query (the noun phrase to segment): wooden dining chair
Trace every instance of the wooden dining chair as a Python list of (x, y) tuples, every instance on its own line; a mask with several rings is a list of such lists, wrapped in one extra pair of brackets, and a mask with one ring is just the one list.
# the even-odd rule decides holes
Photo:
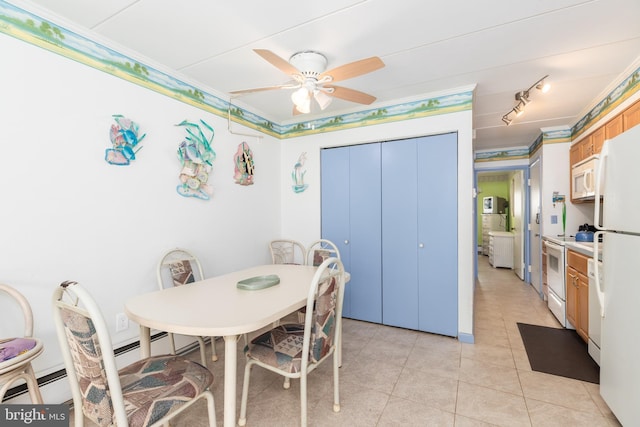
[(290, 264), (305, 265), (306, 248), (300, 242), (293, 240), (279, 239), (277, 240), (272, 240), (269, 245), (270, 252), (272, 257), (272, 264)]
[[(44, 348), (41, 340), (33, 336), (33, 314), (28, 300), (16, 289), (6, 284), (0, 284), (0, 291), (11, 297), (20, 307), (24, 323), (24, 329), (22, 335), (18, 337), (13, 336), (0, 339), (0, 404), (10, 386), (19, 381), (25, 381), (33, 404), (42, 404), (43, 400), (31, 362), (43, 352)], [(4, 308), (3, 313), (9, 312), (9, 308)]]
[(154, 356), (140, 360), (118, 370), (109, 331), (98, 306), (87, 290), (76, 282), (66, 281), (55, 289), (52, 302), (57, 333), (72, 393), (75, 427), (83, 427), (85, 416), (99, 426), (121, 426), (134, 427), (167, 425), (171, 419), (202, 399), (207, 400), (207, 412), (210, 427), (216, 427), (214, 398), (210, 389), (214, 379), (213, 374), (205, 367), (184, 357), (173, 355)]
[(247, 408), (251, 369), (258, 366), (283, 376), (287, 379), (296, 378), (300, 379), (301, 426), (307, 426), (307, 375), (332, 356), (333, 362), (333, 408), (335, 412), (340, 412), (339, 389), (339, 365), (338, 348), (340, 340), (342, 317), (342, 307), (344, 295), (345, 274), (342, 262), (336, 258), (329, 258), (319, 266), (310, 284), (306, 305), (307, 311), (304, 323), (282, 324), (253, 339), (245, 349), (246, 360), (239, 423), (243, 427), (246, 423)]
[[(198, 258), (191, 252), (182, 248), (174, 248), (165, 253), (159, 261), (156, 269), (158, 286), (161, 290), (169, 287), (186, 285), (193, 282), (204, 279), (204, 275), (202, 266)], [(196, 336), (200, 349), (202, 365), (207, 366), (205, 337)], [(212, 361), (218, 361), (215, 344), (215, 337), (211, 337), (212, 357)], [(172, 354), (176, 354), (175, 342), (173, 334), (169, 332), (168, 336), (172, 352)]]

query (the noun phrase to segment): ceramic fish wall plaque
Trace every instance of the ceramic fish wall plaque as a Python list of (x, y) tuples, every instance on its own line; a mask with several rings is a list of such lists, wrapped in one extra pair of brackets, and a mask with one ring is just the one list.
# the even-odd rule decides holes
[(139, 128), (137, 124), (129, 119), (121, 115), (112, 115), (116, 123), (111, 125), (110, 132), (110, 139), (113, 147), (105, 150), (105, 161), (113, 165), (129, 165), (131, 161), (136, 159), (136, 154), (142, 147), (140, 143), (146, 135), (139, 136)]
[(214, 135), (214, 131), (212, 127), (202, 120), (198, 123), (192, 123), (185, 120), (176, 126), (184, 126), (188, 135), (183, 142), (180, 143), (177, 152), (182, 168), (179, 175), (180, 183), (176, 189), (179, 194), (185, 197), (193, 197), (205, 200), (209, 200), (213, 193), (213, 189), (208, 183), (208, 181), (216, 155), (211, 145)]
[(235, 159), (234, 179), (237, 184), (244, 185), (252, 185), (253, 183), (255, 165), (253, 159), (253, 154), (249, 146), (245, 141), (238, 145), (238, 149), (235, 155)]

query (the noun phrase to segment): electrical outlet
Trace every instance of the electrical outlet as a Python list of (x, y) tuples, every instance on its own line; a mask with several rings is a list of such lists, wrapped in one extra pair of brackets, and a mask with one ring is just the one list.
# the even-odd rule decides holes
[(125, 313), (117, 313), (116, 316), (116, 332), (120, 332), (128, 329), (129, 325), (129, 320)]

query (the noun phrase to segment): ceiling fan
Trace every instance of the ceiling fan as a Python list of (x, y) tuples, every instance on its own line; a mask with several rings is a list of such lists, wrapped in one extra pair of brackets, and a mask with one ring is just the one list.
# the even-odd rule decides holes
[(295, 53), (287, 61), (269, 50), (263, 49), (253, 49), (257, 54), (293, 79), (289, 82), (279, 85), (229, 92), (233, 95), (238, 95), (256, 92), (281, 89), (296, 89), (291, 96), (294, 105), (293, 114), (303, 114), (311, 112), (311, 101), (314, 100), (322, 111), (331, 103), (333, 97), (352, 102), (368, 105), (376, 100), (374, 96), (356, 90), (334, 85), (333, 83), (362, 75), (376, 70), (386, 66), (379, 57), (372, 57), (353, 62), (325, 71), (327, 64), (326, 56), (314, 51), (303, 51)]

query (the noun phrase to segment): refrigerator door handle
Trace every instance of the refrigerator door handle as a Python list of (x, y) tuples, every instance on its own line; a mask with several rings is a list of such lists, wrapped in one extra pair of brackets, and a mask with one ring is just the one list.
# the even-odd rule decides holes
[[(605, 230), (604, 225), (605, 224), (601, 224), (600, 211), (601, 204), (600, 200), (601, 194), (601, 186), (603, 175), (605, 168), (606, 159), (609, 154), (609, 140), (606, 140), (604, 143), (599, 156), (598, 166), (596, 174), (595, 185), (594, 208), (594, 224), (598, 229)], [(594, 251), (594, 256), (598, 253)], [(594, 243), (596, 240), (594, 237)]]
[(600, 305), (601, 317), (604, 318), (605, 317), (604, 308), (604, 293), (600, 282), (599, 263), (599, 249), (600, 237), (605, 233), (602, 231), (596, 231), (594, 235), (593, 260), (594, 276), (596, 287), (596, 291)]

